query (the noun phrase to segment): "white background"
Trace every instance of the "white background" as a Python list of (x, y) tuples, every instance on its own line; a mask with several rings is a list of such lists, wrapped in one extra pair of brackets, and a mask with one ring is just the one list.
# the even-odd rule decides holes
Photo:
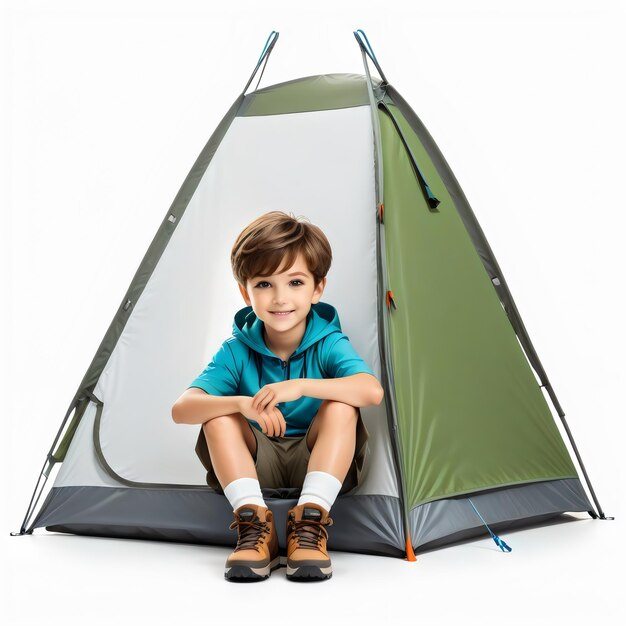
[[(625, 11), (620, 1), (485, 1), (344, 2), (320, 0), (302, 7), (298, 2), (240, 0), (227, 9), (224, 2), (106, 1), (4, 2), (0, 18), (1, 295), (2, 491), (2, 571), (0, 615), (15, 623), (166, 624), (179, 620), (249, 619), (257, 623), (292, 623), (293, 619), (436, 620), (470, 624), (576, 622), (618, 616), (617, 567), (624, 559), (622, 514), (624, 422), (624, 241), (625, 208), (623, 194)], [(8, 537), (19, 528), (44, 459), (69, 404), (145, 252), (178, 189), (209, 136), (247, 82), (271, 30), (281, 32), (260, 86), (320, 73), (364, 72), (353, 30), (364, 29), (386, 75), (426, 124), (459, 180), (498, 259), (528, 331), (563, 408), (603, 508), (616, 521), (593, 521), (581, 514), (575, 522), (502, 534), (514, 552), (503, 555), (490, 538), (425, 553), (414, 562), (334, 552), (334, 578), (313, 588), (286, 583), (283, 568), (261, 585), (235, 586), (222, 580), (222, 567), (229, 550), (223, 548), (63, 536), (37, 530), (33, 536)]]

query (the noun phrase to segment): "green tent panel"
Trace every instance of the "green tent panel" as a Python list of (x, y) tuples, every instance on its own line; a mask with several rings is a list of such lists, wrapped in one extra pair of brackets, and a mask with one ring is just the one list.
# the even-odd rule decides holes
[(384, 166), (384, 217), (389, 283), (397, 307), (390, 310), (391, 348), (396, 386), (403, 463), (409, 508), (437, 499), (500, 486), (551, 479), (577, 478), (577, 474), (548, 406), (488, 276), (448, 193), (423, 146), (397, 108), (391, 104), (389, 108), (440, 205), (431, 211), (419, 186), (399, 133), (387, 113), (379, 110)]

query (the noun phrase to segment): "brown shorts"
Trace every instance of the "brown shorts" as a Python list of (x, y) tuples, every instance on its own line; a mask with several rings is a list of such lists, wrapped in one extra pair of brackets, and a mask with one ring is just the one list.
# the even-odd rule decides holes
[[(304, 436), (272, 437), (266, 435), (246, 420), (256, 439), (257, 447), (254, 463), (261, 488), (302, 488), (311, 452), (308, 448), (306, 440), (315, 418), (311, 422)], [(362, 419), (360, 409), (357, 409), (358, 415), (356, 430), (356, 443), (354, 457), (340, 490), (340, 495), (350, 491), (359, 484), (369, 436)], [(224, 493), (213, 469), (204, 431), (201, 427), (195, 450), (202, 463), (207, 470), (206, 479), (207, 484), (218, 493)]]

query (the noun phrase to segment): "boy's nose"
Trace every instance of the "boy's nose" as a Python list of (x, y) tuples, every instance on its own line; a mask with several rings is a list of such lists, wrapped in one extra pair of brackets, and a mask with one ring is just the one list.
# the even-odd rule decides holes
[(280, 291), (278, 289), (274, 291), (273, 296), (273, 302), (277, 304), (280, 303), (284, 302), (285, 300), (284, 292)]

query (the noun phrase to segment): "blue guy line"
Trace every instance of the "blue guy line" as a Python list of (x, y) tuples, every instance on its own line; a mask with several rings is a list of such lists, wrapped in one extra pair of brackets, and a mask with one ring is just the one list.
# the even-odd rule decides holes
[(376, 64), (378, 63), (372, 48), (370, 44), (368, 39), (363, 30), (359, 29), (355, 32), (361, 33), (365, 39), (368, 48), (370, 52), (372, 57)]
[(470, 503), (474, 510), (488, 530), (497, 546), (504, 552), (510, 552), (513, 550), (506, 543), (491, 530), (470, 499), (468, 498), (469, 503)]
[(277, 31), (271, 31), (271, 32), (268, 38), (261, 54), (258, 63), (257, 61), (257, 65), (260, 63), (264, 56), (268, 46), (268, 44), (275, 33)]

